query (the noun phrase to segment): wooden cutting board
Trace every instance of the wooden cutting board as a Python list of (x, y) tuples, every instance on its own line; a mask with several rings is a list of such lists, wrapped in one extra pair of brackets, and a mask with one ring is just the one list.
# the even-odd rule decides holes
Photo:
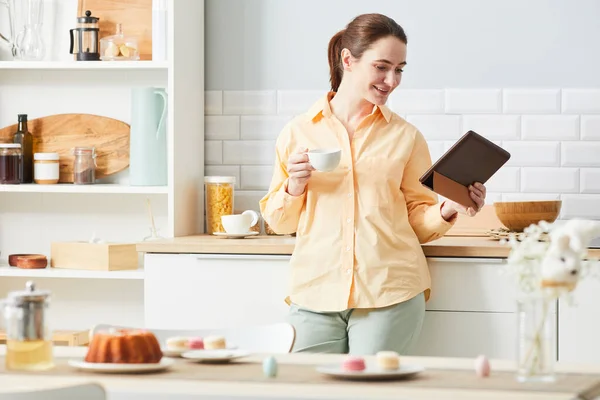
[(503, 226), (496, 215), (495, 210), (493, 205), (484, 205), (480, 212), (473, 217), (470, 217), (466, 215), (459, 215), (455, 224), (446, 234), (446, 236), (489, 236), (488, 231), (492, 229), (498, 228)]
[(141, 60), (152, 60), (152, 0), (78, 0), (78, 4), (77, 17), (84, 16), (87, 9), (90, 10), (93, 17), (99, 18), (100, 40), (104, 37), (114, 35), (116, 31), (116, 24), (121, 22), (124, 35), (137, 37)]
[[(60, 183), (73, 183), (73, 161), (72, 148), (77, 147), (95, 147), (97, 158), (96, 178), (100, 178), (120, 172), (129, 166), (130, 133), (130, 126), (122, 121), (106, 117), (87, 114), (59, 114), (39, 118), (28, 121), (28, 128), (34, 137), (34, 152), (58, 152), (60, 157)], [(0, 142), (11, 143), (18, 124), (0, 129)]]

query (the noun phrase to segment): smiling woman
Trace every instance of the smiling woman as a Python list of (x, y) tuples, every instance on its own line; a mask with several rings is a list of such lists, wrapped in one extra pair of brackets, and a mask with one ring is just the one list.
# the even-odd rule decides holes
[[(305, 113), (289, 122), (279, 136), (276, 145), (276, 163), (269, 191), (260, 203), (264, 220), (278, 233), (298, 233), (291, 262), (292, 278), (289, 320), (297, 332), (293, 351), (366, 354), (387, 350), (404, 355), (420, 334), (431, 283), (427, 262), (420, 245), (441, 237), (454, 224), (458, 212), (474, 215), (485, 202), (485, 186), (476, 183), (469, 191), (477, 210), (469, 210), (449, 200), (439, 203), (435, 194), (420, 184), (419, 178), (431, 165), (431, 157), (425, 139), (418, 129), (390, 110), (386, 105), (389, 95), (399, 86), (407, 53), (407, 38), (402, 27), (389, 17), (379, 14), (365, 14), (357, 17), (330, 40), (328, 49), (331, 89)], [(324, 169), (315, 154), (321, 154), (335, 150), (336, 159)]]

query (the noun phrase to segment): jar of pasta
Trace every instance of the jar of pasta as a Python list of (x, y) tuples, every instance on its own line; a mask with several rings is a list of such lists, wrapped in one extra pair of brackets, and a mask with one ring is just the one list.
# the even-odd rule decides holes
[(207, 176), (204, 181), (205, 187), (206, 233), (211, 234), (215, 232), (225, 232), (221, 222), (221, 216), (226, 215), (232, 215), (234, 207), (234, 193), (235, 177), (231, 176)]

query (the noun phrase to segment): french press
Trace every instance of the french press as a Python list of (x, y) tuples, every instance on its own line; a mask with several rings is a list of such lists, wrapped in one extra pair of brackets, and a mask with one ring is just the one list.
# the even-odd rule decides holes
[(2, 305), (6, 328), (6, 355), (5, 360), (7, 369), (12, 370), (39, 371), (47, 370), (54, 367), (51, 334), (48, 324), (47, 310), (50, 296), (50, 292), (36, 290), (35, 284), (31, 281), (27, 281), (25, 291), (16, 291), (10, 292)]
[(87, 10), (83, 16), (77, 18), (77, 27), (74, 29), (70, 29), (70, 54), (75, 54), (77, 61), (100, 61), (99, 46), (99, 18), (91, 16), (91, 11)]

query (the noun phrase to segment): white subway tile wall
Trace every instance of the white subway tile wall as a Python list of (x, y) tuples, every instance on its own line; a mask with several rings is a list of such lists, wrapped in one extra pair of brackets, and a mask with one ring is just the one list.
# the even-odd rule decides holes
[[(560, 219), (577, 217), (600, 219), (600, 89), (543, 88), (539, 89), (515, 88), (489, 89), (399, 89), (387, 102), (392, 110), (420, 129), (428, 142), (432, 160), (436, 160), (459, 138), (468, 130), (474, 130), (511, 152), (511, 160), (488, 183), (488, 202), (532, 200), (563, 200)], [(205, 162), (207, 175), (230, 175), (236, 177), (236, 210), (258, 209), (258, 202), (268, 190), (273, 169), (275, 141), (283, 128), (293, 117), (304, 112), (326, 92), (317, 90), (268, 91), (206, 91), (205, 96)]]

